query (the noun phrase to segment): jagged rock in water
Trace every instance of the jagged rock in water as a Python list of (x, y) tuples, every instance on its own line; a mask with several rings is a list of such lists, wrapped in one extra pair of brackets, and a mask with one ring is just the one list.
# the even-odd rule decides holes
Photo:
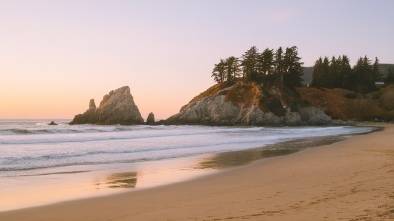
[(147, 118), (146, 124), (151, 125), (155, 124), (155, 118), (153, 113), (152, 112), (150, 113), (149, 114)]
[(132, 96), (130, 93), (130, 89), (127, 85), (114, 91), (110, 91), (109, 94), (105, 95), (100, 103), (100, 105), (97, 109), (93, 99), (90, 100), (89, 105), (89, 109), (85, 113), (76, 115), (73, 120), (70, 124), (97, 124), (108, 125), (119, 124), (126, 125), (143, 124), (144, 122), (143, 118), (142, 118), (138, 108), (135, 104)]
[(52, 121), (47, 125), (59, 125), (53, 121)]
[[(300, 125), (326, 125), (331, 123), (332, 119), (321, 110), (315, 107), (305, 107), (300, 105), (296, 94), (287, 93), (281, 92), (278, 88), (264, 89), (262, 85), (258, 85), (255, 83), (248, 83), (238, 82), (228, 87), (218, 84), (205, 91), (181, 108), (180, 112), (165, 120), (164, 124), (189, 124), (212, 125), (243, 125), (248, 126), (257, 125), (261, 126), (268, 125), (274, 126), (285, 125), (293, 126)], [(289, 108), (294, 106), (298, 108)]]

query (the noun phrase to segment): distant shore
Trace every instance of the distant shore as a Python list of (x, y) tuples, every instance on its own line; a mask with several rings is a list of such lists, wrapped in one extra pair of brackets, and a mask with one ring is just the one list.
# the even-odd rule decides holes
[[(305, 150), (294, 154), (259, 160), (243, 166), (224, 170), (222, 172), (185, 182), (155, 188), (109, 196), (78, 200), (45, 206), (5, 212), (0, 213), (0, 220), (158, 220), (226, 220), (338, 220), (377, 219), (381, 220), (394, 218), (394, 192), (392, 188), (394, 179), (394, 124), (377, 124), (385, 129), (378, 132), (357, 136), (352, 136), (344, 141)], [(220, 155), (210, 161), (205, 162), (205, 166), (220, 167)]]

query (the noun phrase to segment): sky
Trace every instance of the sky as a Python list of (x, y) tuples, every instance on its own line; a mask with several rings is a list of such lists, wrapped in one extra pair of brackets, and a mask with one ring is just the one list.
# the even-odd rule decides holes
[(126, 85), (130, 87), (132, 96), (144, 119), (153, 111), (157, 119), (165, 119), (174, 114), (194, 97), (214, 84), (211, 74), (214, 65), (222, 58), (233, 56), (239, 57), (253, 45), (260, 49), (297, 46), (305, 66), (312, 66), (320, 56), (332, 56), (347, 55), (353, 64), (361, 56), (378, 57), (381, 63), (394, 63), (394, 1), (388, 0), (275, 1), (261, 0), (73, 0), (0, 0), (0, 119), (70, 119), (88, 109), (89, 100), (93, 98), (98, 106), (103, 96), (113, 90)]

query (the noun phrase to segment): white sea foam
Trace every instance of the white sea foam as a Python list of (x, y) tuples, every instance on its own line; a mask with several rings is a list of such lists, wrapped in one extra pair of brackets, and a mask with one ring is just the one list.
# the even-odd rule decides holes
[(57, 126), (50, 126), (42, 121), (0, 121), (0, 170), (8, 173), (0, 173), (9, 176), (13, 174), (23, 175), (23, 170), (39, 174), (41, 168), (51, 168), (75, 165), (89, 165), (147, 161), (176, 158), (259, 147), (283, 141), (308, 137), (327, 136), (368, 132), (374, 128), (368, 127), (288, 127), (278, 128), (256, 127), (218, 127), (196, 126), (123, 126), (71, 125), (62, 122)]

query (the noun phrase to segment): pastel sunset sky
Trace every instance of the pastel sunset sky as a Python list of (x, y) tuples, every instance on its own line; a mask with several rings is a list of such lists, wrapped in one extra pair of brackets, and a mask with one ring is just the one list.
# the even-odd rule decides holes
[(88, 108), (89, 100), (94, 97), (97, 106), (104, 95), (111, 90), (128, 85), (144, 119), (152, 111), (158, 119), (164, 119), (176, 113), (195, 96), (214, 84), (211, 74), (214, 65), (222, 58), (241, 55), (253, 45), (260, 49), (297, 46), (305, 66), (310, 66), (321, 56), (348, 55), (353, 65), (360, 56), (378, 57), (381, 63), (394, 63), (394, 1), (390, 0), (271, 1), (241, 0), (96, 0), (0, 0), (0, 118), (18, 118), (71, 119)]

